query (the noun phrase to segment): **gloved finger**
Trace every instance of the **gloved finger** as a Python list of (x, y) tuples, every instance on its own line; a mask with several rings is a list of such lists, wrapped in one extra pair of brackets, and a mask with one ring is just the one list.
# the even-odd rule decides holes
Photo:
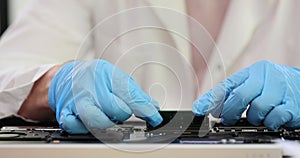
[(215, 117), (219, 117), (220, 113), (222, 109), (222, 106), (224, 102), (226, 95), (225, 88), (224, 84), (221, 83), (215, 87), (205, 94), (199, 99), (195, 101), (194, 102), (192, 108), (193, 113), (197, 115), (202, 116), (206, 115), (208, 113), (213, 113), (214, 118)]
[[(134, 115), (140, 118), (145, 120), (153, 126), (157, 126), (158, 125), (162, 122), (162, 118), (158, 112), (159, 107), (157, 103), (152, 98), (142, 91), (142, 90), (127, 73), (107, 62), (103, 61), (102, 64), (99, 64), (99, 69), (103, 69), (109, 78), (104, 80), (100, 78), (95, 80), (105, 82), (105, 84), (113, 94), (126, 103), (127, 105), (131, 110)], [(96, 77), (100, 76), (101, 75), (96, 75)]]
[(287, 107), (290, 105), (287, 105), (292, 103), (285, 103), (287, 104), (282, 104), (278, 106), (271, 110), (267, 116), (266, 116), (264, 121), (264, 125), (270, 129), (275, 130), (276, 130), (281, 126), (285, 124), (290, 121), (293, 117), (292, 113), (289, 108), (288, 110)]
[(245, 80), (245, 82), (231, 92), (229, 96), (226, 100), (224, 104), (221, 116), (221, 120), (223, 124), (228, 125), (232, 125), (236, 123), (240, 118), (242, 114), (246, 109), (248, 104), (261, 93), (263, 85), (264, 85), (264, 70), (262, 67), (261, 63), (257, 63), (259, 64), (254, 64), (249, 70), (249, 78)]
[[(104, 113), (111, 121), (116, 122), (122, 122), (129, 118), (132, 112), (128, 106), (120, 99), (113, 94), (111, 88), (110, 83), (111, 85), (110, 72), (111, 68), (113, 65), (107, 62), (99, 60), (93, 60), (95, 61), (90, 61), (82, 63), (76, 66), (78, 70), (84, 70), (84, 73), (80, 71), (76, 72), (78, 76), (75, 78), (73, 78), (74, 82), (79, 84), (73, 84), (72, 90), (74, 94), (77, 94), (76, 102), (81, 102), (81, 99), (88, 97), (95, 98), (91, 101), (86, 101), (83, 105), (97, 105), (101, 110), (101, 114)], [(81, 84), (82, 80), (86, 81), (89, 84)], [(81, 104), (76, 103), (76, 106), (81, 106)]]
[(93, 129), (105, 129), (111, 127), (115, 125), (115, 123), (111, 121), (109, 117), (107, 117), (105, 113), (99, 108), (100, 106), (95, 104), (95, 103), (92, 99), (85, 97), (86, 98), (82, 98), (76, 102), (76, 106), (72, 106), (74, 107), (72, 110), (82, 121), (86, 128), (90, 130)]
[[(136, 117), (138, 117), (146, 121), (154, 127), (158, 125), (162, 122), (162, 118), (160, 114), (158, 112), (159, 106), (157, 102), (155, 101), (140, 88), (134, 81), (131, 77), (127, 77), (127, 79), (120, 82), (114, 83), (113, 88), (117, 90), (113, 90), (113, 93), (125, 102), (132, 111)], [(125, 84), (124, 81), (128, 81)]]
[(111, 93), (107, 93), (109, 94), (101, 94), (99, 95), (104, 95), (106, 96), (102, 96), (99, 104), (101, 104), (102, 110), (110, 119), (111, 121), (116, 122), (122, 122), (126, 120), (132, 115), (132, 111), (131, 110), (126, 103), (117, 96)]
[(300, 114), (299, 103), (298, 105), (295, 101), (295, 98), (298, 98), (299, 94), (297, 93), (300, 91), (296, 90), (295, 92), (293, 88), (292, 92), (290, 91), (286, 93), (290, 97), (285, 97), (285, 104), (287, 105), (285, 109), (292, 117), (291, 119), (284, 124), (284, 127), (290, 129), (299, 129), (300, 127), (300, 119), (299, 112)]
[(162, 118), (158, 111), (159, 110), (159, 106), (157, 102), (154, 100), (148, 95), (136, 84), (132, 78), (130, 78), (129, 83), (130, 88), (129, 89), (129, 96), (127, 97), (123, 97), (124, 100), (127, 104), (132, 110), (135, 115), (136, 116), (146, 121), (154, 127), (158, 125), (162, 122)]
[[(292, 129), (299, 129), (300, 127), (300, 120), (299, 116), (297, 116), (293, 115), (293, 116), (292, 120), (291, 120), (287, 122), (283, 125), (285, 127), (283, 128)], [(296, 113), (299, 114), (299, 111)]]
[(284, 90), (286, 85), (284, 81), (285, 80), (277, 80), (271, 79), (275, 76), (274, 75), (280, 78), (279, 73), (275, 73), (278, 71), (276, 69), (268, 68), (270, 71), (266, 72), (265, 77), (265, 83), (261, 94), (252, 101), (250, 106), (247, 112), (247, 118), (250, 123), (254, 125), (260, 125), (265, 118), (266, 115), (276, 106), (280, 104), (284, 96)]
[(80, 119), (68, 110), (67, 109), (63, 109), (60, 116), (59, 123), (60, 128), (67, 132), (71, 134), (84, 134), (88, 133), (88, 131), (83, 124)]
[(270, 103), (266, 100), (264, 100), (261, 96), (259, 99), (258, 97), (255, 104), (251, 104), (247, 112), (247, 118), (248, 122), (256, 126), (261, 125), (263, 120), (264, 120), (266, 116), (271, 110), (277, 106), (276, 104)]
[(192, 111), (197, 115), (203, 116), (204, 115), (208, 113), (212, 113), (213, 112), (215, 117), (220, 117), (215, 115), (220, 115), (222, 108), (223, 105), (225, 101), (229, 95), (232, 91), (243, 83), (245, 82), (249, 75), (248, 70), (249, 69), (245, 69), (241, 71), (234, 74), (220, 83), (215, 87), (205, 94), (199, 99), (194, 102), (193, 104)]

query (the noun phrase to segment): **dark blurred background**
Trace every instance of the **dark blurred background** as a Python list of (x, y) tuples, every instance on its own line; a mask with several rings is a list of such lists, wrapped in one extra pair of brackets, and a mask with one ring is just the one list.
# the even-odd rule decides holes
[(0, 0), (0, 37), (2, 34), (6, 29), (8, 25), (8, 5), (7, 0)]

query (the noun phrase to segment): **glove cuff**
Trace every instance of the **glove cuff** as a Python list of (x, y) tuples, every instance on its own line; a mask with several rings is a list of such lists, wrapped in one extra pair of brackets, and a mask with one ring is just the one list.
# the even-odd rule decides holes
[(61, 67), (60, 68), (56, 73), (52, 79), (52, 80), (49, 87), (48, 94), (48, 104), (49, 104), (51, 109), (55, 112), (57, 112), (57, 106), (59, 105), (59, 101), (61, 99), (56, 97), (59, 96), (60, 96), (61, 93), (63, 93), (61, 88), (65, 86), (61, 86), (65, 84), (66, 84), (66, 79), (67, 81), (69, 77), (70, 79), (70, 75), (68, 74), (72, 73), (72, 69), (74, 68), (75, 62), (71, 62), (66, 64)]

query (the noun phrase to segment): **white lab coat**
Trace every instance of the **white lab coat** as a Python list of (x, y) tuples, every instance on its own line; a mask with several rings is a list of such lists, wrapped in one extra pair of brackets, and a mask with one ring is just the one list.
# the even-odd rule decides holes
[[(43, 0), (35, 3), (12, 25), (4, 35), (0, 43), (0, 118), (15, 114), (29, 93), (33, 83), (55, 64), (75, 59), (84, 59), (101, 58), (109, 61), (131, 74), (147, 93), (158, 100), (163, 109), (190, 109), (193, 101), (199, 96), (227, 76), (260, 60), (267, 59), (279, 63), (299, 67), (300, 33), (297, 28), (300, 28), (300, 19), (296, 17), (300, 14), (300, 2), (296, 0), (285, 1), (275, 0), (247, 0), (243, 1), (233, 0), (227, 11), (221, 32), (218, 37), (217, 46), (212, 52), (211, 57), (207, 60), (209, 68), (204, 77), (199, 94), (195, 94), (198, 87), (188, 57), (178, 53), (173, 38), (170, 34), (179, 32), (180, 38), (188, 38), (187, 34), (182, 33), (176, 24), (181, 18), (181, 14), (162, 8), (155, 9), (150, 5), (139, 0), (130, 0), (126, 1), (118, 0), (114, 1), (106, 0), (97, 1), (89, 0)], [(199, 36), (200, 43), (208, 42), (208, 38)]]

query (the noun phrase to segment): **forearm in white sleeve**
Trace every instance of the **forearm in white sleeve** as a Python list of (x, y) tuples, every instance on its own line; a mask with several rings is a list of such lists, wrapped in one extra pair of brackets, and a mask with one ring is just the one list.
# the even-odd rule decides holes
[[(32, 3), (23, 13), (8, 29), (2, 37), (0, 43), (0, 118), (15, 114), (16, 114), (22, 103), (28, 95), (35, 81), (45, 74), (53, 65), (65, 62), (76, 58), (76, 53), (81, 43), (85, 36), (89, 31), (91, 26), (90, 17), (89, 2), (82, 0), (45, 0), (41, 1), (37, 0)], [(92, 46), (84, 48), (87, 53), (92, 51)], [(91, 43), (89, 39), (85, 39), (85, 43)]]
[(29, 93), (35, 81), (39, 79), (42, 75), (50, 69), (53, 65), (49, 64), (50, 65), (36, 66), (31, 66), (33, 67), (26, 66), (22, 68), (20, 67), (10, 68), (4, 69), (0, 71), (0, 108), (1, 106), (0, 113), (0, 118), (6, 117), (8, 116), (15, 115), (18, 111), (24, 100), (25, 100)]

